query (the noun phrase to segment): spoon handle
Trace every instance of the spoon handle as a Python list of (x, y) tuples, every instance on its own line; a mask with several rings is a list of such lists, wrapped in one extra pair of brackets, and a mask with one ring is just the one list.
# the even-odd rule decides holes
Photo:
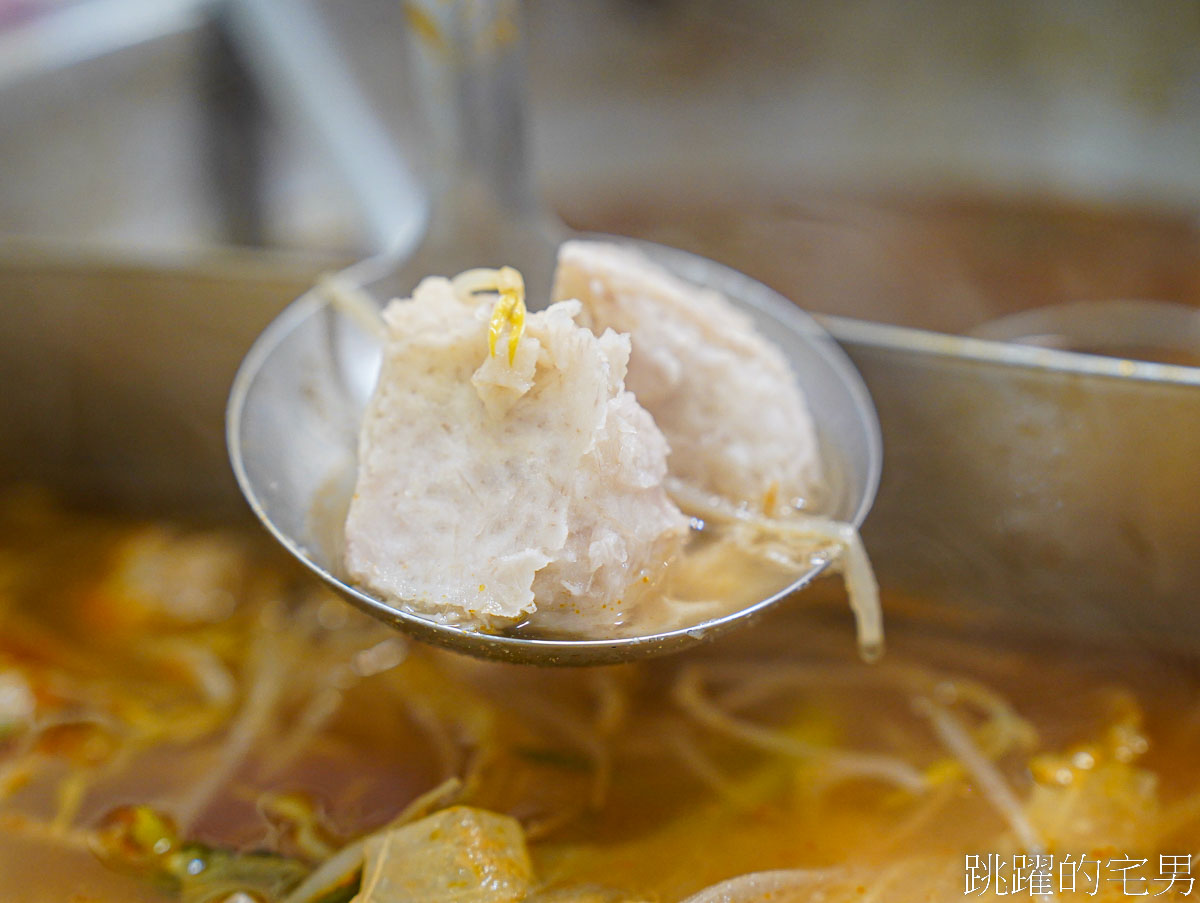
[[(536, 209), (527, 162), (524, 62), (520, 4), (514, 0), (407, 0), (405, 6), (413, 74), (429, 128), (433, 170), (435, 215), (469, 212), (476, 216), (481, 197), (463, 198), (466, 192), (484, 196), (483, 200), (512, 215), (528, 216)], [(458, 209), (460, 200), (472, 202), (465, 212)]]
[(424, 240), (386, 286), (392, 293), (402, 295), (412, 290), (414, 280), (432, 273), (450, 274), (476, 267), (512, 266), (521, 270), (535, 307), (549, 297), (555, 246), (565, 230), (539, 205), (528, 166), (523, 43), (519, 1), (509, 0), (405, 0), (410, 57), (418, 101), (424, 109), (429, 161), (429, 216)]

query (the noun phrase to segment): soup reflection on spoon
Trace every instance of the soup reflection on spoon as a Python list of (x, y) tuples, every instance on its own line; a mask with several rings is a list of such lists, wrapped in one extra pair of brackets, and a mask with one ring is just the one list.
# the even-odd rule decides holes
[[(386, 255), (354, 266), (293, 303), (261, 336), (239, 370), (228, 409), (228, 442), (238, 482), (257, 515), (283, 544), (360, 608), (423, 639), (479, 655), (524, 661), (579, 664), (619, 660), (681, 648), (740, 621), (800, 588), (832, 564), (845, 572), (865, 656), (878, 655), (882, 642), (877, 592), (855, 528), (871, 505), (880, 467), (878, 426), (867, 392), (839, 348), (815, 322), (764, 286), (703, 258), (656, 246), (577, 240), (562, 245), (551, 291), (555, 245), (533, 203), (511, 187), (529, 184), (519, 168), (520, 107), (513, 102), (513, 43), (493, 48), (476, 39), (481, 22), (446, 3), (442, 29), (463, 53), (426, 59), (426, 89), (453, 84), (450, 125), (439, 134), (452, 170), (433, 206), (427, 238), (401, 265)], [(510, 111), (510, 119), (475, 121), (479, 109)], [(533, 299), (556, 301), (545, 310), (526, 310)]]

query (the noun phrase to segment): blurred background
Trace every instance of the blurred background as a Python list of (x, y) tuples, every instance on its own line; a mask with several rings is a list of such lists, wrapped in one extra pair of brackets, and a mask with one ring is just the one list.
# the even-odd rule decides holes
[[(1200, 55), (1200, 4), (1193, 0), (524, 0), (531, 164), (543, 200), (573, 227), (659, 240), (733, 265), (813, 311), (858, 319), (824, 320), (860, 369), (881, 414), (888, 466), (865, 536), (885, 582), (931, 598), (987, 600), (1075, 627), (1109, 617), (1119, 636), (1142, 633), (1195, 644), (1200, 563)], [(441, 0), (0, 0), (0, 334), (0, 471), (109, 498), (200, 505), (221, 485), (234, 500), (220, 426), (231, 375), (254, 335), (321, 270), (363, 257), (420, 226), (434, 164), (411, 77), (405, 28), (413, 9), (446, 9)], [(1040, 349), (958, 341), (861, 320), (1196, 365), (1150, 369), (1083, 356), (1045, 361)], [(459, 0), (485, 8), (513, 0)]]
[[(704, 253), (757, 276), (814, 310), (960, 333), (1008, 310), (1064, 301), (1133, 297), (1200, 305), (1200, 5), (1191, 0), (975, 0), (809, 0), (573, 0), (527, 0), (525, 14), (534, 169), (542, 196), (572, 226), (648, 237)], [(315, 130), (295, 73), (279, 60), (306, 45), (293, 20), (314, 28), (340, 58), (397, 155), (419, 174), (382, 200), (402, 229), (421, 207), (421, 127), (408, 86), (401, 0), (0, 0), (0, 234), (89, 245), (120, 254), (169, 255), (229, 245), (279, 249), (333, 261), (357, 258), (377, 247), (387, 226), (346, 173), (355, 171), (353, 121), (339, 147)], [(329, 87), (318, 61), (308, 74)]]

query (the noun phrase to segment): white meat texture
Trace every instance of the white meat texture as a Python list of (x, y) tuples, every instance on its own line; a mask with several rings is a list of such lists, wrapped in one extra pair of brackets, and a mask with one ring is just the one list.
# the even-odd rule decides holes
[(617, 624), (687, 539), (688, 521), (663, 490), (668, 446), (651, 418), (623, 385), (631, 346), (628, 337), (607, 330), (598, 336), (575, 322), (580, 303), (569, 300), (527, 317), (511, 363), (506, 339), (488, 356), (488, 327), (492, 301), (460, 297), (449, 280), (429, 277), (418, 286), (411, 300), (393, 301), (384, 312), (387, 335), (381, 372), (361, 428), (357, 482), (346, 524), (346, 564), (350, 577), (386, 598), (447, 623), (490, 629), (529, 619), (541, 627), (599, 630)]
[(625, 383), (663, 431), (671, 450), (668, 462), (671, 474), (692, 487), (776, 517), (798, 507), (818, 511), (826, 494), (816, 431), (805, 397), (781, 350), (760, 335), (750, 318), (717, 292), (687, 283), (631, 248), (595, 241), (569, 241), (560, 248), (553, 297), (580, 299), (585, 320), (596, 332), (610, 329), (632, 337), (632, 349)]

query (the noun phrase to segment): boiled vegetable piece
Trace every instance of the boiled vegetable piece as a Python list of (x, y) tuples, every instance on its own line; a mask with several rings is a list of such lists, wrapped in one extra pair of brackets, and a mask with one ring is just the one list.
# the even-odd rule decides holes
[(514, 819), (480, 809), (456, 805), (408, 825), (373, 836), (366, 843), (362, 886), (353, 903), (518, 903), (528, 897), (533, 879), (533, 871), (522, 829)]
[(357, 483), (346, 525), (346, 566), (351, 578), (398, 604), (447, 622), (472, 627), (496, 627), (530, 618), (540, 625), (601, 630), (620, 621), (641, 592), (646, 592), (686, 538), (688, 522), (663, 489), (668, 447), (651, 418), (624, 387), (630, 340), (610, 331), (596, 335), (576, 323), (578, 302), (562, 303), (528, 316), (504, 299), (478, 298), (447, 279), (429, 278), (419, 285), (412, 299), (390, 303), (384, 315), (388, 331), (381, 374), (362, 426)]
[(34, 693), (28, 682), (18, 671), (0, 667), (0, 742), (25, 731), (33, 726), (37, 705)]
[(693, 488), (725, 498), (770, 516), (786, 514), (789, 509), (819, 510), (826, 492), (816, 432), (804, 395), (782, 352), (759, 334), (751, 320), (717, 292), (691, 285), (656, 265), (635, 249), (594, 241), (569, 241), (560, 247), (553, 297), (574, 298), (583, 302), (585, 318), (596, 332), (610, 329), (631, 335), (632, 347), (626, 384), (654, 419), (670, 444), (669, 471)]

